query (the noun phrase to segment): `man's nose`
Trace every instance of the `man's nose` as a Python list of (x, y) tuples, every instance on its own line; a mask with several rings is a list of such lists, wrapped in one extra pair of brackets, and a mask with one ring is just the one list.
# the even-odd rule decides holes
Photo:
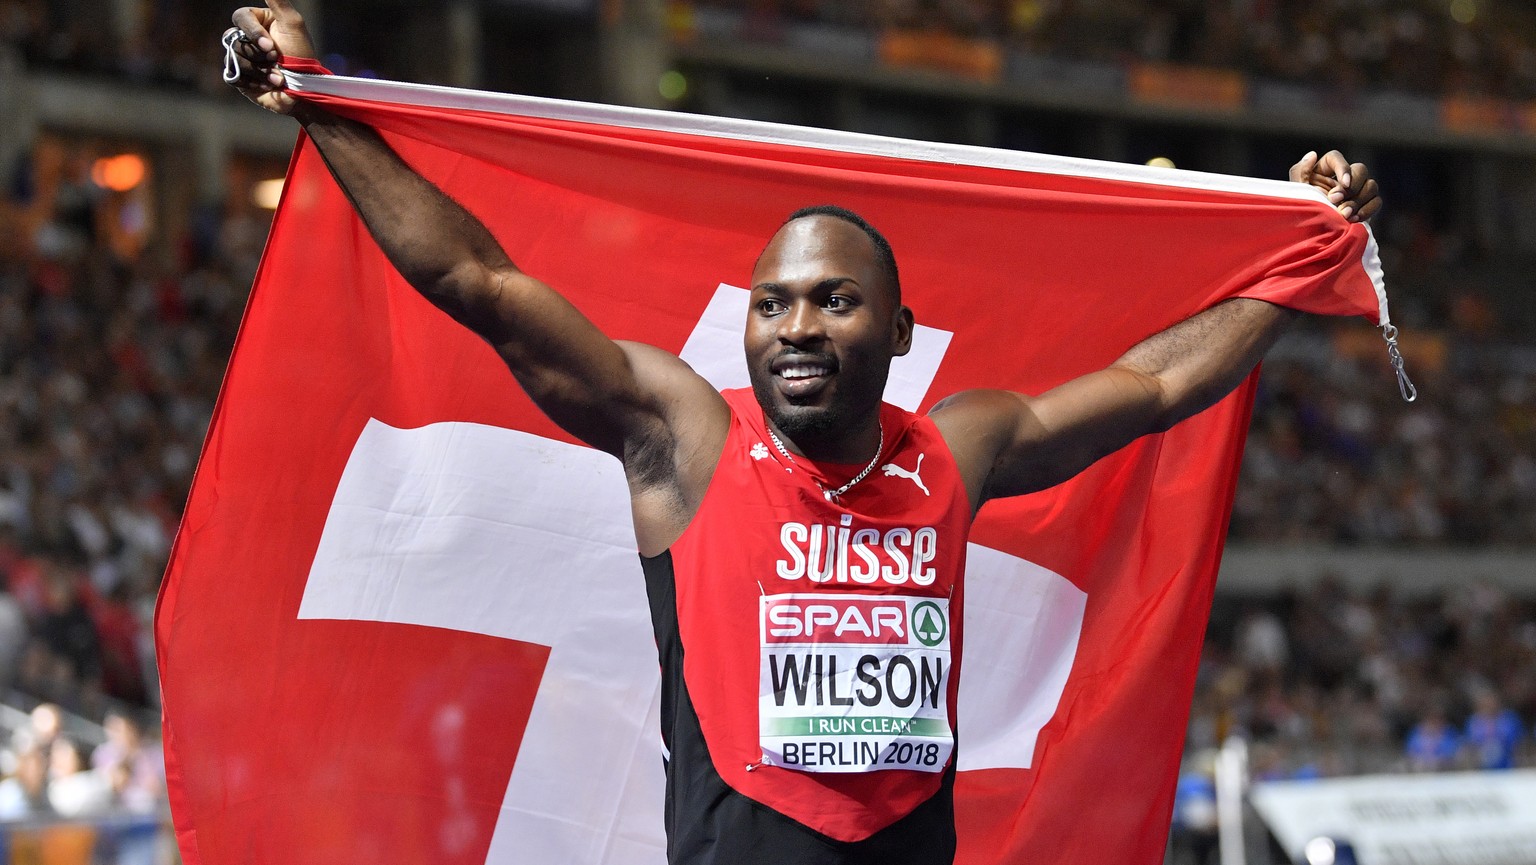
[(816, 304), (805, 301), (799, 301), (792, 304), (781, 320), (780, 339), (789, 344), (801, 344), (819, 339), (825, 335), (819, 309)]

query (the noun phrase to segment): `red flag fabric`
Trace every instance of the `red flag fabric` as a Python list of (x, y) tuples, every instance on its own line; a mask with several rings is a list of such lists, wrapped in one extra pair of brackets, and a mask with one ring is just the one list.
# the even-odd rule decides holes
[[(422, 300), (387, 263), (307, 142), (301, 139), (215, 414), (162, 593), (156, 625), (172, 805), (186, 862), (662, 863), (657, 663), (618, 463), (573, 441), (535, 410), (491, 349)], [(979, 385), (1037, 392), (1110, 362), (1134, 342), (1226, 297), (1252, 296), (1327, 315), (1360, 315), (1387, 323), (1374, 241), (1305, 186), (734, 121), (339, 78), (290, 76), (296, 93), (378, 128), (411, 164), (483, 219), (519, 266), (562, 291), (609, 334), (676, 351), (719, 387), (743, 385), (744, 286), (758, 252), (788, 212), (809, 204), (836, 203), (859, 211), (891, 238), (920, 328), (912, 355), (895, 365), (887, 400), (922, 411), (947, 394)], [(967, 661), (959, 699), (957, 807), (961, 862), (1160, 863), (1195, 672), (1253, 394), (1253, 382), (1165, 434), (1145, 437), (1052, 491), (986, 505), (972, 534), (965, 618)]]

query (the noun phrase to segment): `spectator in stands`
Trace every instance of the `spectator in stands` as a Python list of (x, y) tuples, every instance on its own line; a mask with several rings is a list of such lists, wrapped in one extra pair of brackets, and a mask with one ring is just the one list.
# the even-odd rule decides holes
[(58, 705), (50, 703), (41, 703), (32, 710), (28, 717), (28, 723), (14, 730), (11, 747), (16, 754), (31, 749), (36, 749), (44, 753), (48, 753), (54, 742), (61, 737), (63, 726), (63, 713)]
[(1275, 673), (1284, 669), (1290, 657), (1289, 640), (1284, 626), (1279, 617), (1272, 612), (1255, 605), (1250, 608), (1239, 625), (1236, 643), (1238, 657), (1249, 670)]
[(742, 38), (779, 40), (783, 23), (857, 26), (877, 33), (895, 29), (945, 32), (962, 37), (1004, 43), (1018, 50), (1070, 60), (1118, 65), (1131, 60), (1232, 69), (1263, 79), (1329, 88), (1344, 98), (1363, 89), (1527, 99), (1536, 94), (1536, 15), (1523, 3), (1467, 3), (1448, 16), (1442, 2), (1361, 3), (1357, 0), (1279, 0), (1244, 4), (1241, 13), (1231, 0), (1183, 0), (1072, 2), (1045, 0), (906, 0), (868, 4), (731, 0), (698, 0), (697, 5), (733, 10), (743, 18)]
[(1405, 748), (1410, 770), (1420, 772), (1442, 771), (1454, 767), (1461, 751), (1462, 742), (1454, 727), (1448, 722), (1446, 710), (1436, 700), (1410, 734)]
[[(99, 719), (108, 697), (137, 704), (154, 700), (152, 649), (147, 630), (158, 581), (233, 333), (264, 231), (260, 225), (229, 232), (215, 219), (201, 246), (187, 245), (186, 266), (177, 267), (168, 248), (114, 247), (115, 204), (90, 178), (91, 147), (43, 137), (0, 203), (0, 414), (9, 420), (0, 427), (0, 590), (0, 653), (0, 677), (14, 674), (16, 688)], [(230, 217), (242, 225), (262, 217), (239, 213)], [(232, 269), (225, 255), (243, 262)]]
[(1517, 714), (1504, 706), (1497, 692), (1484, 687), (1475, 697), (1476, 709), (1465, 724), (1464, 743), (1470, 754), (1470, 763), (1475, 768), (1486, 770), (1503, 770), (1514, 768), (1517, 750), (1523, 737), (1522, 724)]
[(71, 818), (90, 817), (107, 813), (113, 804), (113, 791), (110, 779), (106, 774), (88, 770), (78, 744), (66, 737), (60, 737), (54, 741), (49, 751), (49, 772), (48, 797), (52, 808), (60, 817)]
[(117, 800), (124, 809), (136, 813), (151, 813), (163, 799), (165, 789), (164, 758), (159, 745), (145, 741), (142, 728), (136, 719), (126, 712), (114, 710), (108, 713), (104, 724), (107, 740), (94, 750), (91, 763), (94, 769), (112, 778)]
[[(1536, 715), (1536, 602), (1516, 599), (1486, 582), (1469, 583), (1450, 593), (1404, 600), (1383, 589), (1356, 595), (1336, 579), (1326, 579), (1283, 599), (1218, 599), (1204, 651), (1189, 727), (1189, 753), (1194, 754), (1235, 730), (1254, 740), (1255, 766), (1264, 754), (1275, 777), (1294, 777), (1309, 765), (1326, 775), (1498, 765), (1534, 765), (1536, 755), (1522, 739), (1527, 725), (1521, 714)], [(1262, 646), (1292, 646), (1287, 664), (1276, 670), (1274, 651), (1243, 649), (1255, 633), (1264, 633)], [(1451, 714), (1463, 695), (1470, 701), (1470, 716)], [(1283, 626), (1277, 635), (1269, 625), (1254, 627), (1271, 616)], [(1319, 646), (1332, 642), (1331, 652), (1319, 652)], [(1353, 659), (1342, 666), (1333, 659)]]
[(41, 748), (32, 745), (16, 755), (17, 763), (14, 774), (0, 782), (0, 819), (9, 821), (50, 817), (54, 813), (48, 797), (48, 758)]
[(82, 588), (83, 575), (78, 571), (55, 562), (49, 569), (46, 587), (46, 606), (37, 628), (38, 638), (51, 652), (69, 663), (75, 677), (84, 680), (99, 679), (102, 669), (102, 659), (100, 635), (85, 603)]

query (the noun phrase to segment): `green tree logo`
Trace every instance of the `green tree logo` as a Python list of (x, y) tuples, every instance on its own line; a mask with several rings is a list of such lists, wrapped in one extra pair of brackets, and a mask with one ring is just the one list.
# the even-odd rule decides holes
[(947, 635), (947, 622), (943, 610), (933, 601), (924, 601), (914, 606), (911, 615), (911, 631), (924, 646), (933, 647), (941, 643)]

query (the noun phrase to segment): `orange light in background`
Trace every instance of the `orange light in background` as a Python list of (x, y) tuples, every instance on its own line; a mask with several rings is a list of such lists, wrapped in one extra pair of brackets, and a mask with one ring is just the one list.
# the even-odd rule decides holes
[(257, 207), (268, 210), (276, 210), (281, 199), (285, 182), (285, 178), (276, 178), (257, 182), (252, 187), (251, 195), (252, 201)]
[(117, 192), (126, 192), (135, 188), (143, 182), (147, 172), (147, 166), (143, 158), (134, 154), (122, 154), (97, 159), (92, 166), (91, 175), (93, 182), (100, 187)]

